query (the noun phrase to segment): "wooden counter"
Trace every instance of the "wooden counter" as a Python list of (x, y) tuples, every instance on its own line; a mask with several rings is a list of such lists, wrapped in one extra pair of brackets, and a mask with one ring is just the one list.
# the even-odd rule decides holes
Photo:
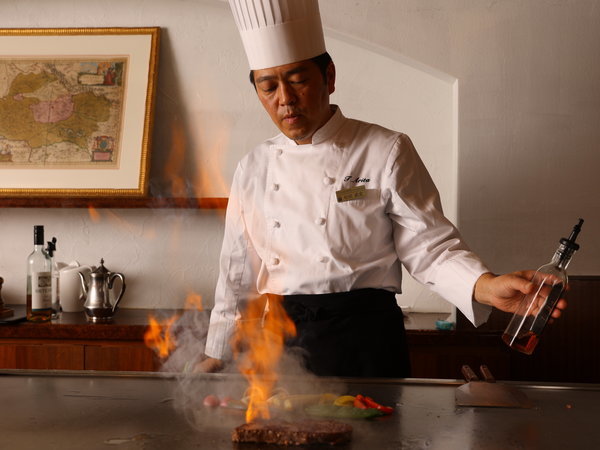
[[(144, 345), (144, 334), (147, 328), (149, 314), (153, 310), (133, 309), (123, 309), (118, 311), (113, 322), (109, 324), (88, 324), (83, 313), (63, 313), (60, 319), (46, 323), (32, 323), (24, 322), (0, 325), (0, 368), (69, 370), (154, 371), (160, 369), (160, 362), (155, 356), (154, 352)], [(24, 307), (20, 305), (10, 305), (15, 311), (15, 315), (22, 315)]]
[[(0, 338), (61, 339), (124, 340), (141, 340), (148, 324), (148, 317), (154, 311), (147, 309), (120, 309), (111, 323), (107, 324), (89, 324), (83, 312), (71, 313), (62, 313), (59, 319), (44, 323), (32, 323), (24, 321), (17, 324), (0, 327)], [(16, 316), (24, 315), (25, 305), (7, 305), (14, 310)]]

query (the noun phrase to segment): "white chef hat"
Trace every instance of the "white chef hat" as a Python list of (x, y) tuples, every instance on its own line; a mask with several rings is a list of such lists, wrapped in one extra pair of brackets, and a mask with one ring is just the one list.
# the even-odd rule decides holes
[(241, 36), (251, 70), (268, 68), (305, 60), (320, 55), (326, 51), (319, 9), (318, 0), (229, 0), (235, 21)]

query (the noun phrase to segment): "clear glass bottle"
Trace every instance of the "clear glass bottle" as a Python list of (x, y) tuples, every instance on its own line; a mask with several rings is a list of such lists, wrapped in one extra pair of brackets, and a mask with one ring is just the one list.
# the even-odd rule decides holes
[(535, 289), (529, 294), (524, 296), (517, 310), (511, 319), (502, 337), (505, 343), (514, 349), (526, 354), (532, 354), (549, 319), (568, 282), (567, 267), (573, 255), (580, 247), (575, 242), (584, 220), (579, 218), (579, 222), (574, 228), (569, 238), (561, 238), (560, 244), (551, 261), (538, 269), (531, 280), (535, 285)]
[(27, 320), (34, 322), (45, 322), (50, 320), (52, 315), (52, 260), (43, 248), (44, 240), (44, 227), (37, 224), (34, 228), (34, 249), (27, 259), (27, 285), (26, 306)]

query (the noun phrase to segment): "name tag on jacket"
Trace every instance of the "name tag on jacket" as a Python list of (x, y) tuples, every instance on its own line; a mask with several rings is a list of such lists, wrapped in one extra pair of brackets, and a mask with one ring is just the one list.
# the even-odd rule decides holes
[(358, 199), (366, 197), (366, 190), (365, 185), (360, 185), (354, 187), (340, 190), (336, 191), (337, 202), (344, 202)]

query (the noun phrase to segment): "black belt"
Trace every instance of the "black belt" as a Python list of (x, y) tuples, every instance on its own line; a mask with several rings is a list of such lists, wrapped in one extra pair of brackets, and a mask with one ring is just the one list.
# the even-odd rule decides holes
[(367, 311), (372, 312), (387, 312), (398, 309), (394, 293), (383, 289), (366, 288), (345, 292), (304, 295), (306, 294), (284, 296), (284, 306), (289, 315), (295, 320), (302, 321), (322, 320), (341, 315), (362, 314)]

